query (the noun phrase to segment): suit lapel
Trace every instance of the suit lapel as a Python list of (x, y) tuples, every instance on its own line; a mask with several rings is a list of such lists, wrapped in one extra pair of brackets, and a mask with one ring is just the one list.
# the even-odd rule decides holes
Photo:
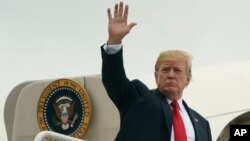
[(197, 118), (192, 110), (190, 110), (190, 109), (187, 104), (186, 104), (184, 100), (183, 99), (183, 104), (188, 113), (194, 128), (195, 134), (195, 141), (200, 141), (200, 139), (198, 135), (199, 135), (200, 130), (198, 129), (199, 123), (200, 122), (199, 118)]
[(161, 103), (163, 112), (164, 120), (166, 124), (168, 131), (169, 135), (171, 135), (172, 125), (172, 113), (170, 108), (167, 102), (163, 102), (163, 100)]
[(166, 98), (161, 94), (160, 93), (158, 90), (155, 90), (155, 93), (158, 98), (159, 98), (161, 103), (163, 116), (165, 124), (167, 128), (167, 131), (169, 139), (170, 140), (171, 133), (172, 129), (172, 111), (167, 101), (166, 102)]

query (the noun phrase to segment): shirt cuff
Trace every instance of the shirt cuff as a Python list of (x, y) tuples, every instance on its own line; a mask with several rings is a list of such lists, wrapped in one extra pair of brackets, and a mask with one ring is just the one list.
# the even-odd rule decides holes
[(107, 45), (107, 44), (108, 43), (104, 44), (103, 48), (104, 48), (105, 53), (109, 54), (112, 55), (110, 54), (115, 54), (121, 50), (122, 46), (122, 44), (111, 45)]

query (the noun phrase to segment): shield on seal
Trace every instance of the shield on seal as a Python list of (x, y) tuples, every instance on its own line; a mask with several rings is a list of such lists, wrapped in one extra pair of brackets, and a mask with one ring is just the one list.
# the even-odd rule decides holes
[(87, 130), (90, 123), (91, 118), (92, 110), (91, 102), (86, 90), (79, 84), (72, 80), (68, 79), (60, 79), (52, 82), (44, 89), (39, 99), (37, 110), (37, 116), (38, 124), (41, 130), (48, 130), (75, 137), (78, 138), (83, 138)]

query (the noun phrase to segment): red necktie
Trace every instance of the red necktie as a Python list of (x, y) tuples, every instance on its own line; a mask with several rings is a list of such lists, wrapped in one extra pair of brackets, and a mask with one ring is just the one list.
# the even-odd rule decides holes
[(175, 141), (187, 141), (186, 131), (185, 128), (184, 123), (181, 116), (179, 112), (179, 105), (177, 101), (176, 100), (172, 100), (174, 101), (171, 104), (171, 105), (173, 109), (173, 123), (174, 133), (174, 137)]

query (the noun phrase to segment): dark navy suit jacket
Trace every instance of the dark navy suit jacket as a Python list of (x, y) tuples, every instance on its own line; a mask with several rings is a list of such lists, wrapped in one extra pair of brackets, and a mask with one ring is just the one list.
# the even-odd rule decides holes
[[(102, 80), (105, 88), (109, 96), (119, 110), (121, 122), (120, 125), (120, 129), (117, 136), (115, 140), (118, 141), (170, 141), (172, 126), (172, 111), (165, 97), (157, 90), (151, 90), (139, 80), (130, 81), (126, 76), (123, 64), (122, 48), (118, 53), (109, 55), (105, 53), (103, 47), (101, 47), (102, 57), (103, 60), (102, 65)], [(192, 122), (195, 132), (195, 141), (211, 141), (211, 134), (210, 127), (208, 121), (199, 114), (190, 108), (188, 106), (185, 102), (183, 102)]]

